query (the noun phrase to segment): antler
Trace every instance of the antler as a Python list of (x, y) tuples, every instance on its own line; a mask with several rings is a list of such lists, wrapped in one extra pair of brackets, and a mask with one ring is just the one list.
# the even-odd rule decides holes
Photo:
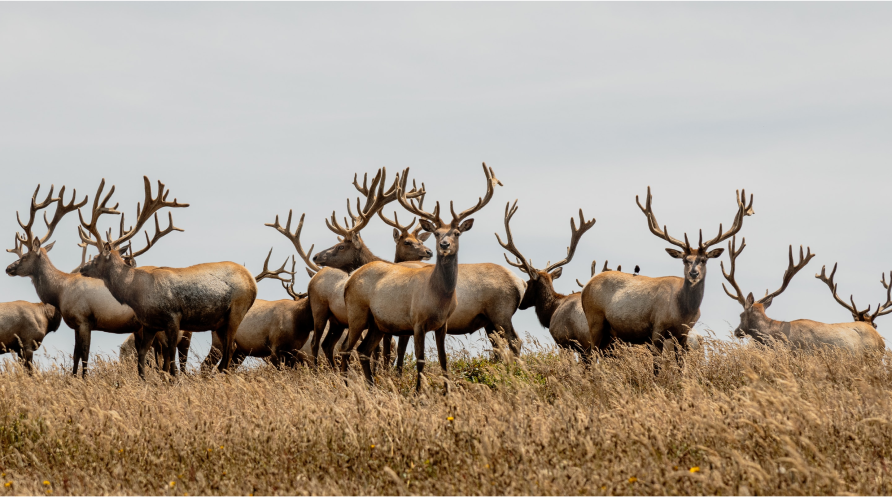
[[(299, 300), (308, 296), (308, 292), (294, 292), (294, 279), (293, 276), (290, 282), (281, 281), (281, 284), (288, 294), (294, 301)], [(296, 263), (294, 258), (292, 255), (292, 263), (291, 274), (293, 275), (295, 272), (295, 265)]]
[(479, 198), (476, 205), (464, 211), (457, 215), (454, 210), (452, 201), (450, 201), (450, 208), (453, 218), (452, 224), (457, 227), (461, 222), (461, 221), (483, 208), (491, 199), (494, 193), (494, 187), (496, 184), (503, 186), (500, 180), (495, 176), (492, 168), (488, 168), (484, 162), (482, 165), (487, 181), (487, 190), (485, 195), (483, 198)]
[(687, 251), (691, 250), (690, 245), (687, 240), (687, 236), (685, 234), (685, 243), (668, 235), (668, 231), (664, 225), (662, 231), (659, 227), (659, 224), (652, 209), (652, 195), (650, 190), (650, 186), (648, 186), (646, 201), (646, 207), (642, 206), (637, 195), (636, 196), (636, 202), (642, 212), (646, 215), (648, 222), (648, 227), (653, 234), (665, 240), (670, 243), (679, 247)]
[(838, 264), (836, 262), (829, 278), (828, 279), (825, 272), (826, 266), (822, 266), (821, 274), (814, 276), (824, 282), (831, 289), (834, 299), (842, 306), (851, 312), (856, 319), (864, 313), (869, 312), (870, 308), (870, 305), (866, 311), (856, 311), (857, 307), (854, 302), (853, 296), (850, 296), (851, 306), (838, 297), (837, 292), (837, 285), (833, 280)]
[(518, 262), (513, 264), (508, 258), (507, 255), (503, 254), (507, 263), (512, 266), (529, 275), (533, 279), (538, 279), (538, 272), (516, 247), (513, 240), (513, 236), (510, 229), (510, 221), (517, 210), (517, 200), (515, 200), (513, 207), (510, 202), (506, 203), (504, 219), (507, 243), (502, 241), (498, 233), (495, 234), (500, 245), (515, 256)]
[(414, 218), (409, 224), (404, 226), (400, 224), (398, 220), (398, 216), (396, 211), (394, 211), (394, 218), (395, 219), (391, 220), (384, 215), (382, 210), (378, 210), (378, 215), (386, 224), (393, 227), (398, 230), (404, 234), (408, 233), (410, 228), (415, 224), (417, 218)]
[(888, 314), (892, 311), (892, 271), (890, 271), (890, 282), (888, 285), (885, 280), (885, 274), (882, 275), (881, 281), (884, 287), (887, 291), (887, 298), (886, 303), (877, 306), (877, 310), (871, 315), (870, 320), (872, 324), (875, 318)]
[(582, 209), (580, 207), (579, 214), (580, 226), (578, 230), (576, 227), (575, 220), (571, 217), (571, 243), (567, 250), (567, 257), (564, 259), (553, 264), (548, 265), (545, 269), (547, 273), (558, 267), (565, 265), (571, 261), (581, 236), (595, 225), (596, 219), (585, 221)]
[(73, 274), (78, 273), (81, 268), (88, 262), (92, 259), (92, 256), (88, 257), (87, 254), (89, 245), (85, 243), (78, 244), (78, 246), (82, 247), (82, 256), (80, 264), (70, 272)]
[[(597, 271), (597, 265), (596, 260), (593, 260), (591, 264), (591, 277), (594, 277)], [(585, 285), (579, 281), (579, 279), (576, 279), (577, 284), (582, 288)], [(606, 260), (605, 262), (605, 268), (606, 266)]]
[(159, 239), (173, 231), (178, 231), (183, 232), (184, 230), (173, 225), (172, 213), (168, 211), (169, 217), (169, 226), (161, 232), (160, 228), (157, 213), (154, 215), (155, 227), (155, 234), (150, 241), (147, 230), (145, 233), (147, 244), (143, 249), (131, 253), (130, 257), (135, 258), (147, 252)]
[(789, 260), (788, 267), (783, 276), (782, 286), (777, 290), (769, 294), (767, 290), (765, 296), (757, 301), (767, 307), (770, 305), (773, 299), (784, 291), (792, 279), (815, 255), (810, 252), (810, 247), (808, 247), (805, 256), (803, 256), (802, 246), (800, 246), (799, 263), (794, 265), (792, 248), (792, 245), (789, 246)]
[[(341, 226), (337, 221), (335, 212), (333, 211), (330, 220), (326, 219), (326, 225), (332, 231), (345, 239), (349, 239), (367, 225), (376, 212), (380, 211), (385, 205), (396, 200), (399, 182), (399, 175), (398, 173), (393, 184), (385, 193), (384, 186), (386, 179), (386, 168), (381, 168), (373, 179), (370, 188), (367, 184), (367, 173), (364, 177), (363, 186), (358, 186), (356, 174), (354, 178), (354, 186), (365, 198), (365, 205), (360, 207), (361, 199), (357, 197), (356, 202), (357, 215), (353, 214), (349, 199), (347, 203), (347, 208), (351, 221), (350, 229), (346, 228), (347, 220), (345, 217), (345, 226)], [(411, 191), (407, 193), (407, 197), (414, 198), (424, 195), (423, 186), (420, 192), (416, 187)]]
[(264, 224), (275, 229), (291, 241), (300, 256), (308, 267), (307, 270), (311, 278), (315, 275), (311, 270), (317, 272), (322, 269), (312, 262), (311, 255), (315, 245), (311, 245), (309, 252), (304, 252), (300, 242), (300, 235), (304, 224), (305, 214), (302, 214), (298, 225), (295, 232), (292, 235), (290, 228), (292, 217), (292, 212), (290, 209), (285, 228), (280, 225), (278, 214), (273, 224), (268, 223)]
[(720, 267), (725, 278), (735, 290), (737, 295), (731, 294), (725, 286), (723, 282), (722, 286), (725, 292), (728, 296), (737, 301), (743, 306), (746, 307), (746, 298), (740, 288), (735, 279), (736, 264), (736, 260), (745, 247), (745, 238), (742, 239), (742, 243), (739, 250), (736, 250), (736, 236), (732, 236), (732, 239), (729, 243), (730, 273), (726, 272), (723, 265), (723, 262), (720, 262)]
[[(78, 230), (82, 243), (94, 246), (101, 250), (102, 237), (97, 227), (97, 223), (100, 216), (104, 214), (122, 214), (116, 210), (119, 205), (117, 202), (112, 208), (107, 207), (108, 202), (115, 190), (114, 184), (107, 194), (100, 202), (101, 194), (105, 185), (105, 180), (103, 177), (96, 193), (91, 211), (91, 219), (89, 223), (85, 222), (81, 210), (77, 209), (80, 222)], [(90, 236), (95, 237), (95, 242)]]
[[(65, 215), (85, 205), (87, 201), (87, 197), (81, 202), (76, 204), (76, 189), (72, 193), (72, 199), (68, 204), (64, 204), (65, 186), (60, 189), (58, 197), (53, 197), (53, 184), (45, 200), (38, 203), (36, 199), (41, 185), (38, 185), (32, 197), (29, 212), (29, 218), (27, 223), (22, 222), (18, 212), (16, 213), (18, 222), (23, 230), (23, 235), (16, 233), (16, 248), (6, 250), (11, 253), (15, 253), (21, 257), (24, 252), (23, 247), (30, 251), (35, 240), (39, 240), (39, 244), (43, 244), (50, 239), (57, 225)], [(48, 230), (44, 236), (38, 238), (33, 233), (33, 226), (37, 212), (48, 207), (54, 202), (58, 202), (52, 221), (48, 219), (45, 212), (43, 218)]]
[[(281, 267), (276, 270), (272, 271), (269, 270), (268, 265), (273, 249), (271, 248), (264, 262), (262, 272), (255, 276), (255, 281), (258, 282), (264, 279), (275, 279), (284, 282), (293, 282), (294, 272), (290, 272), (284, 269), (289, 259), (286, 258)], [(283, 273), (291, 276), (291, 278), (287, 279), (280, 277)], [(292, 255), (291, 257), (294, 265), (294, 256)]]

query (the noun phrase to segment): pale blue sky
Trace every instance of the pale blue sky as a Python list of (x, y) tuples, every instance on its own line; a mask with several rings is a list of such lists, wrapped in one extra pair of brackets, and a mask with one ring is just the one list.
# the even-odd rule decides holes
[[(144, 265), (180, 266), (230, 259), (257, 271), (271, 245), (277, 260), (292, 252), (288, 240), (262, 225), (292, 208), (308, 215), (304, 241), (323, 249), (336, 241), (321, 220), (334, 209), (343, 210), (353, 174), (387, 166), (391, 175), (408, 166), (428, 187), (430, 198), (470, 205), (483, 190), (480, 161), (486, 161), (504, 183), (462, 243), (461, 262), (502, 261), (493, 232), (502, 229), (503, 204), (518, 197), (520, 209), (513, 224), (518, 247), (537, 263), (562, 258), (569, 239), (568, 219), (581, 207), (599, 223), (585, 236), (557, 288), (568, 293), (587, 275), (592, 258), (630, 268), (639, 263), (645, 275), (681, 275), (681, 264), (664, 253), (665, 244), (650, 234), (633, 198), (652, 185), (658, 217), (676, 236), (702, 228), (710, 235), (734, 215), (734, 189), (755, 193), (755, 216), (747, 218), (743, 233), (748, 243), (737, 273), (743, 289), (760, 294), (779, 285), (789, 243), (810, 245), (817, 256), (769, 310), (775, 319), (807, 318), (835, 323), (852, 319), (813, 275), (838, 260), (840, 293), (866, 307), (884, 298), (879, 274), (892, 269), (892, 245), (888, 225), (892, 118), (891, 5), (883, 3), (587, 3), (321, 4), (298, 3), (1, 3), (0, 22), (0, 154), (5, 174), (0, 189), (0, 232), (11, 248), (16, 210), (25, 210), (36, 183), (63, 185), (92, 195), (102, 176), (118, 187), (116, 198), (131, 215), (141, 195), (141, 175), (164, 181), (175, 196), (193, 206), (175, 211), (176, 224), (187, 231), (169, 236), (139, 262)], [(711, 262), (701, 322), (723, 336), (738, 322), (739, 306), (722, 293), (719, 265)], [(57, 230), (53, 262), (67, 270), (79, 263), (75, 216), (68, 217)], [(362, 235), (378, 256), (393, 257), (392, 230), (375, 220)], [(37, 299), (28, 279), (4, 277), (0, 286), (1, 300)], [(71, 354), (74, 333), (64, 326), (44, 342), (47, 352)], [(531, 310), (517, 313), (514, 326), (548, 341)], [(123, 337), (95, 333), (93, 352), (113, 353)], [(260, 298), (284, 297), (277, 283), (260, 283)], [(879, 332), (890, 339), (892, 318), (881, 318)], [(202, 334), (195, 355), (204, 357), (209, 335)]]

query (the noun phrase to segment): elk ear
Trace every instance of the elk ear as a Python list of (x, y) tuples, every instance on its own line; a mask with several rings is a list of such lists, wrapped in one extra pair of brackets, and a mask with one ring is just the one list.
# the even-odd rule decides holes
[(420, 233), (417, 237), (422, 243), (426, 241), (429, 238), (431, 234), (430, 232), (423, 232), (425, 233)]
[(682, 259), (685, 255), (680, 251), (673, 249), (669, 248), (665, 248), (666, 252), (672, 257), (678, 259)]
[(750, 292), (747, 297), (745, 301), (745, 309), (748, 309), (752, 307), (754, 303), (754, 297), (752, 293), (753, 292)]
[(419, 222), (422, 228), (426, 231), (432, 233), (436, 231), (436, 228), (433, 223), (426, 219), (420, 219)]
[(558, 267), (558, 268), (554, 270), (550, 273), (549, 274), (553, 280), (559, 278), (562, 274), (562, 267)]
[(55, 243), (55, 242), (56, 241), (52, 242), (45, 247), (45, 251), (48, 252), (52, 249)]
[(768, 308), (771, 304), (773, 301), (773, 297), (771, 297), (761, 302), (764, 308)]
[(107, 242), (103, 244), (102, 252), (106, 257), (107, 259), (110, 255), (112, 250), (112, 245), (108, 242)]
[(358, 233), (353, 233), (351, 241), (354, 247), (358, 249), (362, 248), (362, 241)]
[(462, 233), (469, 231), (472, 227), (474, 223), (474, 219), (467, 219), (460, 225), (459, 230)]
[(393, 237), (395, 242), (398, 243), (399, 241), (400, 236), (400, 232), (398, 229), (394, 228), (393, 231)]
[(724, 248), (718, 248), (711, 251), (710, 251), (706, 254), (707, 258), (718, 258), (724, 252)]
[(40, 240), (36, 238), (32, 241), (31, 251), (37, 251), (40, 247)]

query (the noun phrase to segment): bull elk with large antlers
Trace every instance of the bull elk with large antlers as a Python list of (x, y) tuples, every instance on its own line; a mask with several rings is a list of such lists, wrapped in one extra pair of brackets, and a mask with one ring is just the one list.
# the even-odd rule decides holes
[[(373, 254), (360, 236), (360, 232), (383, 207), (395, 200), (399, 174), (391, 187), (385, 191), (386, 169), (381, 168), (368, 186), (366, 174), (361, 187), (355, 176), (353, 185), (365, 198), (365, 206), (360, 206), (361, 200), (357, 198), (357, 215), (353, 214), (349, 200), (347, 205), (352, 222), (350, 229), (340, 225), (334, 213), (325, 225), (340, 238), (337, 244), (312, 256), (313, 246), (307, 252), (301, 247), (300, 236), (304, 224), (305, 214), (301, 216), (295, 232), (291, 232), (292, 214), (290, 210), (285, 226), (281, 225), (277, 215), (274, 223), (265, 224), (275, 229), (291, 241), (299, 255), (305, 263), (311, 276), (307, 291), (314, 321), (311, 349), (315, 361), (318, 355), (321, 339), (324, 334), (325, 340), (321, 345), (329, 364), (334, 368), (334, 350), (347, 325), (347, 310), (344, 300), (344, 286), (351, 272), (371, 262), (387, 262)], [(421, 243), (414, 243), (397, 251), (398, 258), (395, 263), (418, 261), (431, 257), (431, 251)], [(423, 197), (423, 186), (421, 190), (414, 188), (405, 194), (411, 198)]]
[[(808, 248), (804, 255), (800, 246), (799, 262), (794, 264), (793, 247), (789, 246), (789, 261), (779, 289), (756, 300), (751, 292), (745, 298), (735, 277), (737, 259), (747, 245), (743, 239), (740, 248), (736, 249), (736, 238), (732, 238), (729, 244), (730, 271), (726, 273), (722, 264), (723, 275), (733, 289), (733, 294), (723, 283), (723, 288), (728, 296), (740, 303), (743, 308), (740, 318), (740, 325), (734, 330), (734, 335), (739, 338), (749, 336), (760, 343), (769, 345), (775, 342), (784, 343), (796, 349), (812, 349), (824, 346), (835, 346), (855, 352), (875, 351), (884, 349), (884, 341), (872, 325), (872, 318), (856, 319), (864, 314), (854, 314), (857, 322), (847, 323), (828, 324), (805, 319), (800, 319), (788, 322), (771, 320), (764, 311), (772, 304), (773, 300), (785, 290), (794, 276), (815, 256)], [(815, 275), (830, 286), (835, 298), (847, 308), (850, 308), (836, 296), (836, 285), (831, 281), (836, 267), (828, 280), (822, 267), (822, 275)], [(891, 304), (887, 293), (887, 303), (878, 310), (880, 312)]]
[[(701, 229), (699, 245), (692, 248), (686, 234), (684, 242), (670, 236), (664, 226), (661, 230), (652, 209), (652, 197), (648, 186), (646, 206), (642, 206), (636, 195), (636, 202), (646, 217), (650, 231), (658, 237), (683, 250), (665, 249), (671, 257), (683, 260), (685, 277), (664, 277), (654, 278), (613, 271), (603, 272), (592, 278), (582, 290), (582, 303), (594, 345), (603, 351), (617, 340), (633, 344), (652, 344), (654, 353), (660, 355), (666, 342), (673, 348), (676, 340), (684, 349), (688, 332), (698, 320), (705, 289), (706, 265), (709, 259), (719, 257), (723, 251), (722, 247), (709, 251), (710, 247), (730, 238), (740, 231), (745, 217), (753, 214), (751, 195), (749, 206), (746, 201), (745, 191), (736, 194), (737, 208), (732, 227), (724, 233), (720, 224), (718, 235), (704, 243)], [(655, 361), (655, 371), (659, 367)]]
[(426, 332), (435, 331), (440, 363), (444, 370), (446, 366), (445, 343), (448, 319), (456, 308), (457, 298), (459, 236), (472, 228), (474, 220), (468, 218), (484, 207), (492, 198), (496, 184), (501, 184), (490, 168), (483, 164), (487, 190), (485, 196), (479, 199), (476, 205), (457, 214), (450, 201), (451, 223), (441, 220), (439, 201), (432, 213), (426, 212), (414, 201), (407, 198), (408, 168), (404, 172), (397, 191), (398, 202), (409, 212), (419, 217), (423, 229), (434, 234), (437, 244), (436, 265), (418, 268), (382, 262), (374, 262), (364, 265), (351, 275), (345, 286), (345, 299), (348, 313), (349, 335), (342, 351), (341, 370), (347, 369), (347, 358), (364, 330), (369, 329), (358, 350), (363, 371), (368, 382), (373, 383), (370, 365), (370, 354), (385, 334), (400, 335), (410, 334), (414, 336), (417, 370), (416, 390), (420, 390), (424, 364), (424, 341)]
[(595, 225), (596, 219), (586, 221), (581, 208), (579, 212), (579, 229), (571, 217), (571, 238), (566, 257), (554, 263), (550, 263), (542, 270), (535, 268), (530, 260), (524, 257), (515, 244), (509, 222), (517, 210), (517, 201), (514, 205), (506, 204), (504, 220), (506, 235), (505, 242), (496, 234), (499, 245), (516, 257), (516, 262), (512, 262), (505, 256), (507, 263), (528, 275), (527, 287), (519, 306), (521, 310), (534, 307), (540, 324), (548, 329), (558, 346), (578, 352), (583, 360), (588, 361), (593, 347), (587, 322), (582, 308), (581, 293), (566, 295), (556, 292), (553, 281), (562, 275), (563, 267), (571, 261), (582, 235)]
[[(176, 343), (179, 331), (216, 331), (223, 338), (223, 357), (219, 368), (223, 370), (229, 366), (236, 330), (253, 303), (257, 292), (255, 280), (245, 267), (232, 262), (205, 263), (185, 268), (154, 267), (138, 268), (127, 265), (121, 255), (130, 239), (154, 216), (156, 233), (151, 240), (146, 232), (147, 246), (133, 255), (144, 253), (163, 235), (175, 229), (171, 214), (169, 227), (161, 232), (156, 213), (161, 209), (188, 206), (167, 199), (169, 193), (159, 181), (157, 197), (152, 197), (150, 180), (144, 176), (145, 200), (144, 206), (137, 205), (137, 224), (117, 239), (104, 241), (96, 223), (102, 214), (120, 214), (115, 207), (106, 207), (111, 192), (98, 204), (102, 189), (102, 184), (94, 201), (91, 222), (86, 222), (81, 215), (80, 235), (83, 242), (97, 247), (101, 253), (79, 269), (82, 275), (103, 281), (115, 299), (133, 309), (137, 319), (144, 328), (138, 336), (139, 372), (144, 375), (146, 353), (157, 331), (165, 331), (169, 345)], [(173, 366), (174, 347), (166, 347), (162, 369), (176, 376), (176, 370)]]
[[(75, 331), (75, 341), (72, 374), (77, 375), (79, 368), (86, 375), (89, 359), (91, 334), (94, 330), (117, 334), (137, 333), (142, 327), (129, 307), (117, 301), (101, 281), (84, 277), (77, 270), (73, 274), (57, 269), (51, 262), (48, 254), (55, 242), (48, 243), (57, 225), (65, 215), (87, 204), (88, 198), (79, 203), (75, 203), (76, 191), (68, 204), (64, 203), (64, 185), (59, 192), (59, 197), (53, 197), (53, 186), (44, 202), (37, 202), (38, 186), (31, 200), (29, 220), (25, 223), (16, 214), (24, 234), (16, 234), (14, 249), (6, 250), (17, 255), (19, 259), (7, 267), (6, 271), (9, 276), (29, 277), (41, 301), (58, 309), (65, 323)], [(37, 212), (50, 206), (57, 203), (52, 220), (44, 216), (47, 232), (42, 236), (34, 235), (33, 226)], [(86, 247), (84, 247), (83, 262), (78, 269), (86, 263)]]

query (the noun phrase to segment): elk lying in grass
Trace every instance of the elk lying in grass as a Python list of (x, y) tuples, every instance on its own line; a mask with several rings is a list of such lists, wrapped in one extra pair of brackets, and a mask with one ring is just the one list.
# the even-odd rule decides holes
[[(686, 234), (684, 243), (668, 235), (665, 225), (661, 231), (651, 207), (652, 199), (649, 187), (645, 206), (641, 206), (636, 196), (636, 202), (647, 218), (649, 229), (653, 234), (683, 250), (665, 249), (671, 257), (682, 260), (684, 264), (684, 278), (670, 277), (653, 278), (612, 271), (599, 274), (591, 279), (582, 290), (582, 304), (589, 327), (593, 344), (603, 351), (617, 340), (633, 344), (652, 344), (654, 353), (661, 354), (665, 343), (673, 348), (676, 341), (685, 349), (687, 334), (699, 318), (705, 288), (706, 264), (709, 259), (718, 257), (724, 252), (721, 248), (709, 251), (710, 247), (732, 237), (741, 229), (745, 217), (753, 214), (751, 195), (749, 206), (745, 204), (745, 192), (737, 192), (737, 210), (731, 229), (723, 233), (721, 224), (718, 235), (704, 243), (701, 229), (699, 246), (691, 247)], [(655, 371), (659, 367), (655, 360)]]
[(497, 240), (501, 246), (515, 256), (517, 262), (512, 262), (505, 256), (507, 262), (529, 276), (525, 292), (519, 306), (522, 311), (534, 306), (541, 325), (548, 329), (558, 346), (578, 352), (583, 360), (588, 362), (593, 348), (590, 338), (588, 325), (583, 311), (580, 293), (566, 295), (557, 293), (552, 282), (562, 275), (563, 266), (571, 261), (581, 236), (595, 225), (596, 219), (586, 222), (581, 208), (579, 212), (579, 229), (576, 228), (575, 220), (571, 218), (571, 241), (564, 259), (552, 264), (548, 264), (543, 270), (536, 269), (529, 259), (525, 258), (515, 245), (509, 222), (517, 210), (516, 200), (514, 205), (506, 204), (504, 221), (506, 234), (505, 242), (496, 234)]
[[(348, 201), (348, 211), (353, 222), (349, 229), (339, 225), (333, 212), (331, 221), (326, 220), (327, 227), (339, 237), (339, 243), (313, 256), (313, 245), (307, 253), (302, 248), (300, 238), (305, 216), (302, 214), (295, 232), (291, 232), (292, 211), (290, 211), (284, 227), (279, 223), (278, 215), (274, 223), (265, 225), (272, 227), (291, 241), (297, 252), (307, 265), (311, 278), (307, 288), (314, 322), (311, 346), (313, 359), (317, 361), (320, 344), (330, 365), (334, 368), (334, 350), (347, 325), (347, 310), (344, 301), (344, 286), (350, 273), (367, 263), (376, 261), (387, 262), (374, 255), (361, 238), (360, 232), (380, 209), (396, 199), (396, 191), (399, 179), (398, 175), (392, 186), (385, 192), (386, 169), (382, 168), (378, 172), (369, 187), (365, 176), (362, 187), (354, 177), (354, 186), (365, 198), (365, 204), (362, 208), (357, 198), (357, 215), (353, 215)], [(431, 251), (419, 243), (406, 246), (396, 254), (402, 258), (394, 262), (420, 261), (431, 256)], [(405, 194), (411, 198), (424, 196), (423, 186), (421, 190), (414, 188)], [(321, 342), (324, 333), (326, 340)]]
[[(751, 292), (745, 297), (735, 279), (736, 261), (746, 246), (743, 238), (740, 248), (736, 250), (736, 239), (732, 238), (729, 244), (730, 271), (726, 273), (722, 264), (723, 275), (733, 289), (733, 294), (722, 284), (726, 294), (742, 305), (743, 311), (740, 316), (741, 320), (733, 335), (738, 338), (749, 336), (761, 344), (784, 343), (795, 349), (812, 349), (824, 346), (835, 346), (855, 352), (875, 351), (884, 349), (884, 341), (871, 324), (870, 317), (851, 323), (828, 324), (805, 319), (794, 320), (790, 322), (771, 320), (764, 311), (772, 304), (773, 300), (785, 290), (794, 276), (815, 256), (808, 248), (804, 255), (800, 246), (799, 262), (794, 264), (792, 244), (789, 248), (789, 262), (779, 289), (756, 300)], [(836, 295), (836, 288), (831, 279), (827, 280), (823, 267), (821, 275), (815, 275), (831, 287), (835, 298), (848, 308)], [(887, 295), (886, 307), (891, 304)]]
[[(171, 214), (169, 227), (161, 232), (158, 224), (157, 211), (165, 207), (184, 207), (188, 205), (167, 201), (168, 193), (159, 181), (158, 196), (152, 199), (150, 181), (144, 176), (145, 194), (144, 210), (137, 205), (137, 224), (115, 240), (103, 241), (95, 222), (103, 213), (120, 214), (114, 208), (105, 207), (110, 194), (99, 205), (95, 201), (90, 224), (81, 217), (80, 235), (83, 242), (98, 247), (101, 253), (83, 266), (80, 271), (82, 275), (103, 281), (116, 300), (129, 306), (144, 329), (138, 335), (139, 373), (144, 376), (145, 356), (156, 332), (166, 332), (167, 343), (175, 343), (180, 331), (217, 331), (223, 340), (223, 356), (220, 369), (228, 368), (231, 359), (236, 330), (256, 298), (257, 288), (253, 276), (241, 265), (231, 262), (206, 263), (184, 268), (153, 267), (147, 268), (135, 268), (126, 264), (120, 254), (125, 245), (154, 214), (156, 234), (148, 243), (146, 248), (133, 254), (143, 253), (154, 245), (155, 240), (174, 229)], [(177, 371), (173, 366), (173, 347), (166, 347), (162, 369), (175, 376)], [(96, 201), (101, 194), (101, 186)]]
[(845, 346), (839, 343), (834, 344), (854, 350), (881, 350), (885, 349), (884, 340), (877, 332), (876, 318), (892, 312), (892, 273), (890, 273), (890, 283), (885, 282), (885, 274), (882, 275), (881, 282), (886, 291), (886, 303), (878, 304), (876, 309), (871, 315), (870, 310), (871, 306), (864, 310), (858, 311), (852, 295), (850, 295), (851, 306), (837, 296), (837, 284), (833, 281), (837, 267), (836, 263), (828, 279), (826, 275), (826, 268), (822, 267), (821, 273), (814, 275), (829, 287), (836, 302), (848, 310), (854, 319), (854, 323), (843, 323), (825, 326), (839, 327), (837, 342), (844, 342)]
[[(485, 263), (477, 264), (459, 264), (456, 288), (457, 303), (456, 308), (447, 320), (447, 334), (455, 336), (469, 334), (484, 329), (493, 347), (500, 348), (500, 341), (495, 338), (499, 331), (503, 332), (513, 354), (520, 354), (520, 341), (513, 326), (512, 319), (525, 290), (524, 282), (509, 270), (497, 264)], [(394, 227), (394, 237), (397, 244), (397, 256), (401, 256), (401, 251), (416, 244), (413, 238), (417, 236), (423, 241), (429, 236), (429, 231), (418, 235), (420, 224), (413, 234), (408, 231), (414, 221), (405, 227), (399, 225), (394, 212), (395, 221), (391, 221), (379, 213), (386, 223)], [(405, 335), (399, 337), (397, 349), (397, 370), (401, 374), (406, 350), (411, 336)], [(385, 335), (383, 354), (385, 363), (390, 364), (390, 354), (391, 340), (390, 335)], [(416, 267), (421, 267), (427, 264), (420, 264)]]
[(0, 353), (6, 353), (13, 352), (19, 355), (28, 371), (32, 371), (32, 361), (34, 352), (39, 348), (47, 333), (56, 331), (60, 326), (62, 318), (61, 313), (54, 306), (43, 303), (33, 303), (22, 301), (0, 303)]
[(456, 308), (457, 296), (459, 236), (472, 228), (473, 220), (468, 217), (483, 208), (491, 199), (496, 184), (501, 184), (490, 169), (483, 164), (488, 192), (472, 207), (456, 215), (451, 202), (452, 222), (446, 223), (439, 217), (440, 207), (438, 202), (432, 214), (428, 213), (406, 196), (408, 169), (404, 171), (397, 193), (400, 204), (414, 215), (418, 216), (424, 230), (433, 233), (437, 241), (437, 257), (435, 266), (416, 268), (383, 262), (374, 262), (364, 265), (351, 275), (345, 286), (345, 300), (348, 312), (349, 335), (342, 351), (342, 372), (347, 368), (347, 358), (364, 330), (369, 329), (358, 350), (364, 374), (368, 382), (373, 383), (369, 361), (369, 355), (385, 334), (402, 335), (410, 333), (414, 336), (417, 369), (416, 390), (421, 389), (421, 376), (425, 365), (424, 340), (426, 332), (435, 331), (440, 363), (446, 367), (445, 340), (448, 319)]
[[(7, 275), (30, 278), (41, 301), (58, 309), (66, 325), (75, 331), (75, 340), (72, 374), (77, 375), (80, 365), (84, 375), (87, 371), (90, 350), (91, 334), (93, 330), (117, 334), (137, 333), (142, 327), (130, 307), (120, 303), (114, 298), (102, 281), (84, 277), (76, 271), (72, 274), (57, 269), (52, 263), (48, 255), (54, 244), (48, 242), (60, 220), (67, 214), (85, 205), (88, 199), (75, 204), (76, 191), (72, 196), (72, 200), (67, 204), (63, 202), (65, 187), (60, 190), (57, 198), (53, 197), (53, 186), (44, 202), (36, 202), (39, 184), (31, 200), (29, 221), (25, 224), (17, 217), (24, 235), (16, 234), (15, 247), (6, 251), (18, 255), (18, 259), (6, 268)], [(44, 217), (48, 232), (41, 237), (34, 235), (33, 229), (36, 213), (48, 207), (54, 203), (58, 203), (51, 221)], [(80, 267), (86, 262), (86, 247), (84, 247), (84, 261)]]

